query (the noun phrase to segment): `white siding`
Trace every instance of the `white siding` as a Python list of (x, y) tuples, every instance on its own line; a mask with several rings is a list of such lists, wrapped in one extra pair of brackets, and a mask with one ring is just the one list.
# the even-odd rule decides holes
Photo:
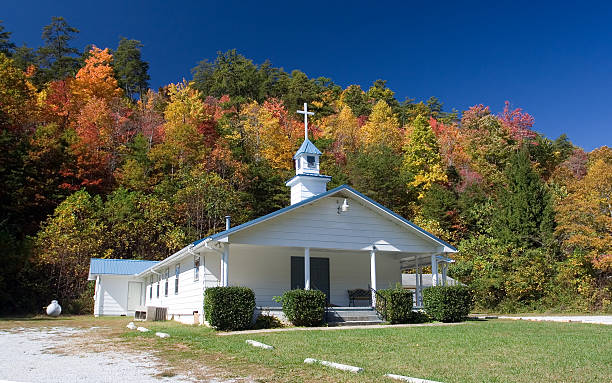
[(299, 176), (290, 183), (291, 187), (291, 204), (295, 204), (304, 200), (320, 194), (326, 192), (326, 186), (330, 179), (321, 177), (300, 176)]
[[(281, 306), (272, 298), (280, 295), (291, 288), (291, 256), (304, 256), (303, 249), (230, 245), (229, 268), (229, 285), (249, 287), (255, 291), (257, 307), (268, 307)], [(311, 257), (329, 258), (330, 278), (330, 303), (347, 307), (349, 303), (347, 290), (359, 288), (367, 289), (370, 284), (370, 252), (333, 252), (311, 249)], [(387, 254), (377, 254), (377, 287), (381, 289), (395, 286), (401, 282), (400, 262)]]
[(94, 309), (94, 315), (99, 316), (108, 316), (133, 315), (134, 311), (128, 311), (127, 307), (128, 297), (128, 281), (134, 281), (141, 282), (132, 276), (110, 275), (100, 275), (96, 288), (97, 294)]
[(422, 235), (411, 228), (407, 228), (393, 222), (391, 218), (364, 206), (354, 199), (348, 199), (350, 206), (349, 211), (337, 214), (337, 206), (343, 202), (344, 197), (327, 197), (274, 218), (230, 235), (229, 242), (233, 243), (295, 247), (306, 247), (351, 250), (368, 250), (374, 243), (379, 250), (410, 253), (417, 253), (441, 251), (441, 246), (427, 239)]
[[(203, 253), (200, 257), (201, 261), (200, 266), (199, 278), (196, 282), (194, 279), (194, 257), (190, 255), (176, 262), (164, 266), (159, 270), (155, 270), (162, 273), (160, 283), (160, 295), (158, 299), (156, 295), (157, 283), (157, 276), (154, 276), (154, 282), (151, 286), (150, 279), (150, 275), (146, 275), (146, 306), (153, 306), (168, 307), (168, 317), (178, 320), (185, 323), (193, 323), (193, 312), (197, 310), (202, 319), (203, 307), (203, 290), (204, 286), (218, 286), (218, 271), (220, 260), (214, 253)], [(178, 294), (175, 294), (175, 266), (180, 263), (179, 285)], [(167, 266), (170, 270), (170, 275), (168, 279), (168, 296), (164, 296), (165, 290), (165, 271)], [(149, 298), (151, 287), (153, 290), (153, 299)]]

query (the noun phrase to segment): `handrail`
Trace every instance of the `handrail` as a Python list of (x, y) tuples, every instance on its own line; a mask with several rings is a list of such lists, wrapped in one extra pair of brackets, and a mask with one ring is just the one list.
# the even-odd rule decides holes
[(386, 320), (387, 316), (387, 302), (385, 297), (373, 288), (369, 288), (374, 295), (375, 299), (375, 303), (373, 307), (374, 309), (381, 318), (382, 320)]

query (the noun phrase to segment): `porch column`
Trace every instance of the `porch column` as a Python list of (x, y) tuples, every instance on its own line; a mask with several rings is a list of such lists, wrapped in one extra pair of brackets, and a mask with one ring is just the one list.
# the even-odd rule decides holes
[(225, 286), (223, 287), (229, 286), (228, 272), (229, 254), (229, 243), (224, 243), (223, 246), (223, 253), (221, 259), (221, 286)]
[(418, 273), (419, 282), (420, 294), (419, 299), (420, 297), (420, 306), (424, 305), (423, 304), (423, 294), (422, 296), (423, 288), (423, 278), (422, 267), (420, 267)]
[(310, 290), (311, 286), (310, 287), (311, 282), (310, 277), (310, 249), (308, 248), (304, 248), (304, 275), (305, 279), (304, 288), (306, 290)]
[(434, 254), (431, 257), (432, 277), (432, 286), (437, 286), (439, 285), (438, 276), (438, 267), (437, 256), (438, 255)]
[(372, 307), (376, 307), (376, 295), (374, 291), (376, 290), (377, 290), (376, 277), (376, 249), (374, 245), (370, 253), (370, 264), (371, 284), (370, 282), (371, 288), (371, 289), (375, 290), (371, 292), (372, 297), (371, 302), (372, 300)]

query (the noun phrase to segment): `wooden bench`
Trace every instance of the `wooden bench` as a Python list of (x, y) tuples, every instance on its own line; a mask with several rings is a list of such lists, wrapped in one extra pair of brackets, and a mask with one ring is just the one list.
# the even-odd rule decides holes
[(363, 289), (354, 289), (352, 290), (348, 290), (349, 304), (349, 306), (355, 306), (355, 301), (368, 301), (368, 303), (371, 303), (371, 294), (369, 290)]

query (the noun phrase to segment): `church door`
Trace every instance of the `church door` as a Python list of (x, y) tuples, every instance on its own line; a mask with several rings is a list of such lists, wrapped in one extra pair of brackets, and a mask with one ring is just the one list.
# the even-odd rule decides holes
[[(330, 283), (329, 262), (329, 258), (324, 258), (310, 257), (310, 264), (311, 288), (319, 290), (326, 294), (328, 303), (330, 298)], [(291, 257), (291, 289), (303, 289), (305, 284), (304, 257)]]

